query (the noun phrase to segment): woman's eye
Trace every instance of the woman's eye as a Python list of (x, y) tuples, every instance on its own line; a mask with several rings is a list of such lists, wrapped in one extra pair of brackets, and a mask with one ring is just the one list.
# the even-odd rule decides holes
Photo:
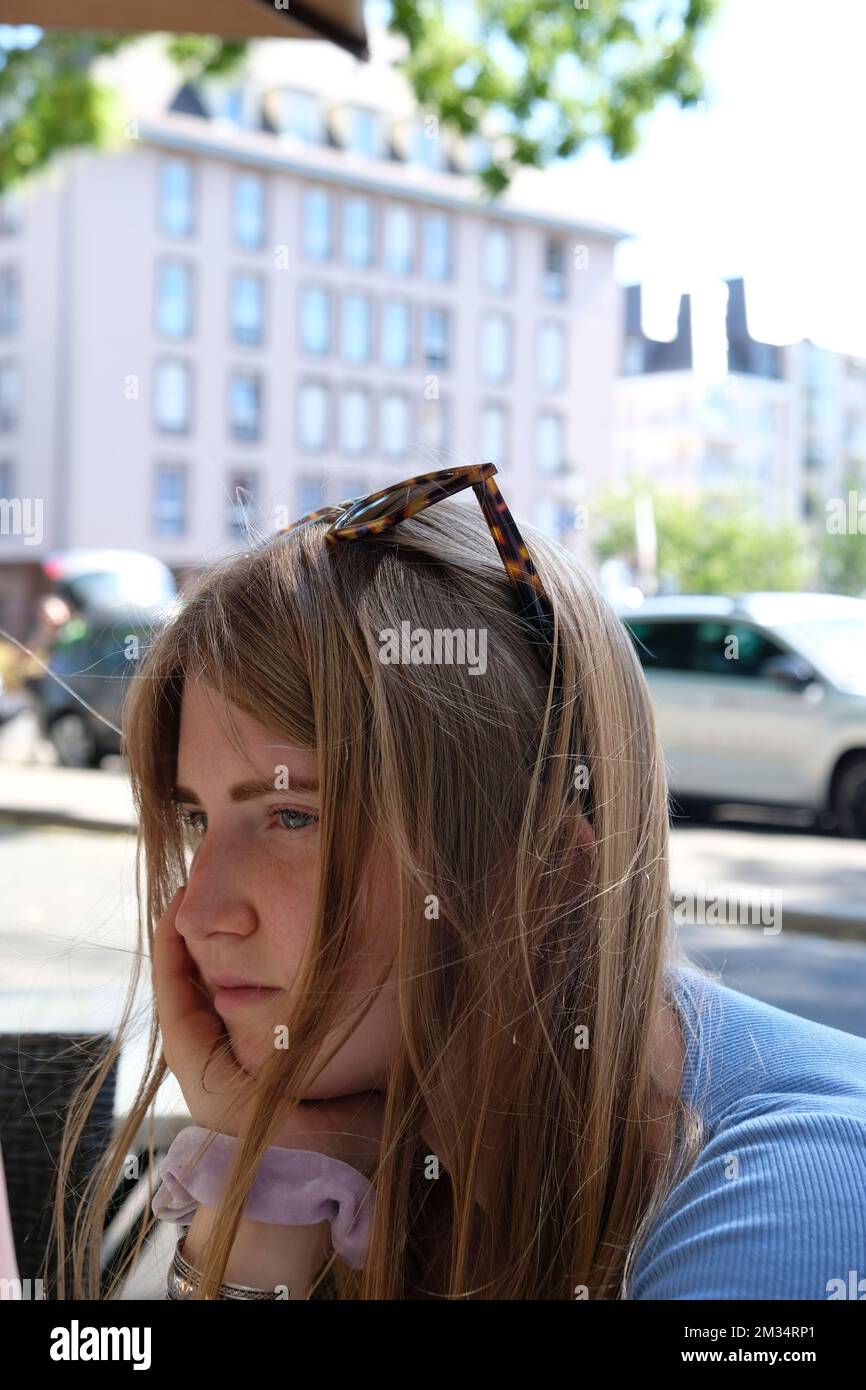
[(319, 816), (291, 808), (277, 808), (271, 812), (271, 816), (278, 818), (280, 827), (289, 831), (306, 829), (309, 824), (318, 823)]
[[(270, 823), (277, 828), (289, 831), (301, 831), (320, 820), (317, 815), (291, 808), (274, 808), (268, 812)], [(202, 836), (207, 831), (207, 816), (205, 811), (198, 810), (181, 810), (180, 815), (182, 823), (190, 837), (195, 838)]]

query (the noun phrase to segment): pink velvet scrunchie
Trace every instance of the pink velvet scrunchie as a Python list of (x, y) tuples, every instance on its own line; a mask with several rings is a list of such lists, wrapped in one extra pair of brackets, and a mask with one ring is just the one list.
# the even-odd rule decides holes
[[(353, 1167), (319, 1151), (295, 1150), (271, 1146), (265, 1152), (243, 1210), (243, 1217), (252, 1221), (285, 1225), (313, 1225), (325, 1220), (330, 1222), (332, 1246), (337, 1254), (355, 1269), (363, 1269), (373, 1212), (372, 1182)], [(151, 1203), (157, 1219), (188, 1225), (199, 1204), (218, 1206), (237, 1141), (234, 1137), (218, 1133), (196, 1161), (196, 1155), (212, 1131), (193, 1125), (179, 1132), (159, 1168), (162, 1181)]]

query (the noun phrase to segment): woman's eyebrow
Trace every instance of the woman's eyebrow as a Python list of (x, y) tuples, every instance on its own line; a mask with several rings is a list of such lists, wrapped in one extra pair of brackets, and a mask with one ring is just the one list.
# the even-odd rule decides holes
[[(317, 793), (320, 789), (316, 776), (295, 775), (288, 773), (288, 779), (290, 784), (288, 788), (276, 788), (274, 779), (263, 779), (235, 784), (229, 790), (229, 798), (236, 803), (244, 802), (264, 796), (276, 796), (280, 791)], [(201, 806), (200, 800), (195, 792), (188, 788), (178, 785), (172, 791), (172, 800)]]

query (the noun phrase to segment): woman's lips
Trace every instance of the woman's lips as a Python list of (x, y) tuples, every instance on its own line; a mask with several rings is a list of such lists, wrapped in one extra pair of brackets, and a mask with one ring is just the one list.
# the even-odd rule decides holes
[(218, 1014), (240, 1007), (244, 1007), (261, 1003), (279, 993), (279, 989), (262, 986), (243, 986), (229, 988), (225, 987), (217, 989), (212, 1001), (213, 1007)]

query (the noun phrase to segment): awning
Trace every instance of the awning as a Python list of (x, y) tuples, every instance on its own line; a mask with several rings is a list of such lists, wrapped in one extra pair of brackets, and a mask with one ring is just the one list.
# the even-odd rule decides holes
[(326, 39), (364, 61), (369, 57), (361, 0), (285, 0), (286, 8), (279, 8), (275, 0), (0, 0), (0, 22), (8, 24), (29, 24), (51, 29), (200, 33), (230, 38), (283, 37)]

